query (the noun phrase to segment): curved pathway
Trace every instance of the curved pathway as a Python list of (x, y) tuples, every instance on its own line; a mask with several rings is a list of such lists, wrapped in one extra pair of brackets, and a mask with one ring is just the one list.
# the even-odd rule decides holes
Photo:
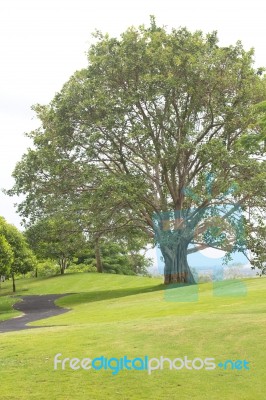
[(69, 309), (62, 308), (55, 305), (54, 301), (59, 298), (71, 294), (70, 292), (66, 294), (46, 295), (33, 295), (25, 296), (21, 297), (22, 301), (17, 303), (13, 305), (13, 308), (19, 311), (23, 312), (24, 315), (0, 322), (0, 333), (15, 331), (38, 328), (38, 326), (28, 326), (27, 323), (47, 318), (61, 314), (70, 311)]

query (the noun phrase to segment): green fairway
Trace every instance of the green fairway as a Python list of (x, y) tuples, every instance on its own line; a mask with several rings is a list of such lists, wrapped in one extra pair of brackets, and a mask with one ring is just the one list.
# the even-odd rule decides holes
[[(211, 400), (228, 399), (265, 399), (266, 372), (264, 359), (265, 347), (265, 317), (266, 279), (248, 279), (240, 283), (240, 290), (236, 282), (227, 282), (217, 288), (210, 283), (192, 287), (165, 290), (160, 279), (102, 274), (83, 274), (79, 273), (43, 279), (23, 279), (17, 281), (17, 295), (70, 293), (56, 301), (58, 305), (72, 309), (67, 313), (31, 324), (48, 327), (0, 334), (1, 400), (84, 399), (137, 399), (205, 399)], [(162, 356), (171, 359), (187, 357), (191, 360), (198, 358), (214, 358), (216, 364), (229, 360), (247, 360), (250, 370), (217, 367), (213, 370), (181, 368), (169, 370), (169, 365), (166, 361), (163, 369), (157, 369), (148, 374), (147, 370), (123, 370), (114, 375), (111, 370), (72, 370), (67, 363), (64, 371), (60, 366), (54, 371), (54, 356), (59, 353), (65, 358), (92, 359), (99, 356), (121, 358), (126, 356), (130, 359), (141, 357), (158, 358)], [(11, 298), (11, 284), (5, 281), (0, 292), (0, 320), (20, 315), (10, 307), (17, 299)]]

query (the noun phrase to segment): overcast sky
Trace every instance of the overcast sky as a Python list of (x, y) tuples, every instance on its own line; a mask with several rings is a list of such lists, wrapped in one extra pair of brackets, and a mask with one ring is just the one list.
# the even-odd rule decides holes
[[(265, 48), (266, 28), (265, 18), (266, 12), (266, 0), (258, 0), (122, 0), (0, 0), (0, 130), (1, 140), (0, 153), (1, 167), (0, 188), (12, 186), (11, 174), (17, 162), (30, 144), (24, 134), (38, 126), (31, 109), (32, 105), (38, 103), (45, 104), (51, 101), (55, 94), (75, 71), (85, 66), (87, 62), (85, 54), (89, 47), (91, 39), (91, 33), (97, 29), (117, 36), (129, 26), (149, 23), (149, 15), (154, 14), (159, 24), (174, 27), (186, 26), (191, 30), (201, 29), (206, 33), (217, 29), (221, 45), (233, 44), (240, 39), (246, 48), (255, 47), (256, 66), (266, 66), (266, 52)], [(0, 214), (10, 222), (20, 227), (20, 219), (13, 206), (14, 201), (0, 193)]]

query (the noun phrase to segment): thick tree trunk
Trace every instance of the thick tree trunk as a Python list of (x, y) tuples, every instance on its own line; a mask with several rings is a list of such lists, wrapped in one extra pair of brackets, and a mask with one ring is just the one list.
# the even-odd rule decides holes
[(181, 241), (174, 246), (169, 247), (165, 245), (161, 245), (161, 250), (164, 260), (165, 264), (164, 273), (164, 284), (181, 283), (194, 284), (195, 280), (188, 264), (187, 259), (187, 250), (188, 244), (185, 242)]
[(103, 268), (101, 259), (100, 248), (99, 241), (99, 237), (96, 237), (95, 242), (95, 252), (96, 266), (98, 274), (103, 272)]
[(12, 280), (13, 292), (16, 292), (15, 279), (15, 277), (13, 273), (11, 274), (12, 276)]

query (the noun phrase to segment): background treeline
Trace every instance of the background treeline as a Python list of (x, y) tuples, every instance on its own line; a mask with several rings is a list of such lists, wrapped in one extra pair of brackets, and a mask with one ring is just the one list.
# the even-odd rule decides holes
[(3, 217), (0, 217), (0, 275), (7, 279), (12, 277), (13, 283), (13, 291), (15, 291), (15, 277), (24, 275), (39, 277), (49, 276), (69, 272), (100, 272), (129, 275), (148, 275), (147, 269), (151, 264), (151, 260), (146, 258), (142, 249), (144, 244), (140, 240), (132, 236), (130, 244), (125, 240), (110, 240), (102, 241), (100, 248), (98, 240), (96, 243), (90, 237), (79, 230), (77, 225), (72, 222), (57, 218), (44, 219), (28, 228), (22, 233), (14, 226), (7, 223)]

